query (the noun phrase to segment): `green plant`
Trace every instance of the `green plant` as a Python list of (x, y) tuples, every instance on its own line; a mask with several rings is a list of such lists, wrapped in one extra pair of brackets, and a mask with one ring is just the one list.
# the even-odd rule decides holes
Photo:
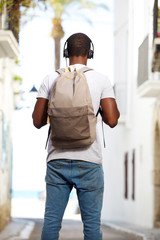
[(22, 77), (21, 77), (17, 75), (16, 74), (13, 78), (14, 81), (19, 81), (20, 83), (21, 84), (23, 80)]
[[(6, 10), (7, 14), (8, 29), (10, 29), (13, 33), (18, 42), (19, 42), (20, 21), (22, 15), (27, 14), (27, 10), (30, 8), (34, 8), (37, 6), (38, 2), (38, 0), (1, 0), (0, 3), (0, 15), (4, 12), (4, 8)], [(45, 2), (45, 0), (42, 1)]]
[(17, 96), (21, 94), (21, 92), (19, 91), (12, 93)]

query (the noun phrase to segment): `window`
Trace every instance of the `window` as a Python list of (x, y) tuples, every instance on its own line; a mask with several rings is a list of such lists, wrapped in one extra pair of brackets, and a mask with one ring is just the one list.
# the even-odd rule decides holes
[(155, 0), (154, 4), (153, 15), (153, 38), (156, 38), (157, 36), (157, 34), (158, 30), (157, 32), (158, 20), (158, 11), (159, 13), (158, 8), (158, 0)]
[(133, 150), (132, 157), (132, 200), (135, 200), (135, 150)]
[[(131, 187), (131, 198), (133, 200), (135, 200), (135, 150), (132, 151), (131, 159), (129, 161), (129, 152), (125, 153), (124, 166), (124, 195), (125, 199), (128, 199), (129, 198), (129, 194), (128, 193), (130, 192), (129, 190)], [(131, 175), (129, 180), (129, 178), (129, 172), (132, 174)], [(131, 171), (131, 172), (129, 171), (128, 170), (132, 170)], [(130, 183), (131, 185), (127, 184)], [(131, 166), (131, 169), (130, 168)]]
[(125, 190), (124, 195), (127, 200), (128, 196), (128, 153), (126, 153), (125, 156), (124, 168), (125, 180), (125, 184), (124, 182), (125, 186)]
[(155, 0), (154, 4), (153, 13), (153, 38), (155, 38), (160, 37), (160, 0)]

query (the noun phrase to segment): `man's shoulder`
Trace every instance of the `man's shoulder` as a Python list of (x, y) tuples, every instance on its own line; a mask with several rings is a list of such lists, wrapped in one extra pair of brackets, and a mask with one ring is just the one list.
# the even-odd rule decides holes
[(48, 86), (50, 88), (52, 86), (59, 74), (56, 72), (52, 72), (48, 74), (43, 78), (42, 86), (43, 85)]
[(107, 75), (104, 74), (99, 72), (94, 69), (91, 69), (91, 71), (87, 71), (86, 73), (86, 77), (87, 76), (90, 78), (94, 79), (98, 81), (107, 82), (105, 81), (110, 81)]
[(56, 78), (58, 78), (56, 77), (60, 74), (56, 71), (54, 72), (52, 72), (47, 75), (48, 77), (48, 79), (50, 79), (54, 80)]

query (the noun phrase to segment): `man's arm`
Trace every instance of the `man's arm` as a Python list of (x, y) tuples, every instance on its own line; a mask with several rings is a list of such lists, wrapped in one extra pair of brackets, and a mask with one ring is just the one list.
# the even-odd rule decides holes
[(33, 115), (32, 113), (33, 122), (34, 126), (39, 129), (40, 128), (45, 125), (47, 124), (47, 118), (48, 114), (47, 116), (48, 106), (48, 99), (42, 98), (38, 98), (34, 108)]
[(118, 122), (118, 119), (120, 115), (119, 110), (118, 110), (116, 102), (114, 98), (105, 98), (100, 100), (102, 101), (100, 102), (102, 109), (102, 120), (108, 125), (112, 128), (116, 126)]

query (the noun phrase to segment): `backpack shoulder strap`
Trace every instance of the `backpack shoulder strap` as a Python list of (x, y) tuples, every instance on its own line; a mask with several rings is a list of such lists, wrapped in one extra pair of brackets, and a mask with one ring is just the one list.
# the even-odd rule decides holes
[(55, 79), (55, 82), (53, 88), (51, 90), (50, 95), (52, 95), (52, 94), (55, 90), (56, 83), (58, 80), (61, 74), (65, 72), (65, 70), (66, 69), (62, 68), (55, 71), (56, 72), (59, 74)]
[(85, 72), (93, 70), (94, 69), (92, 69), (88, 67), (82, 67), (78, 72), (82, 73), (86, 73)]
[(65, 68), (62, 68), (55, 71), (59, 74), (63, 74), (61, 73), (65, 72)]
[[(82, 73), (86, 73), (85, 72), (93, 70), (93, 69), (90, 68), (86, 66), (87, 67), (82, 67), (82, 68), (78, 70), (78, 72)], [(61, 74), (65, 72), (70, 72), (69, 68), (64, 69), (66, 68), (62, 68), (55, 71), (59, 74)]]

